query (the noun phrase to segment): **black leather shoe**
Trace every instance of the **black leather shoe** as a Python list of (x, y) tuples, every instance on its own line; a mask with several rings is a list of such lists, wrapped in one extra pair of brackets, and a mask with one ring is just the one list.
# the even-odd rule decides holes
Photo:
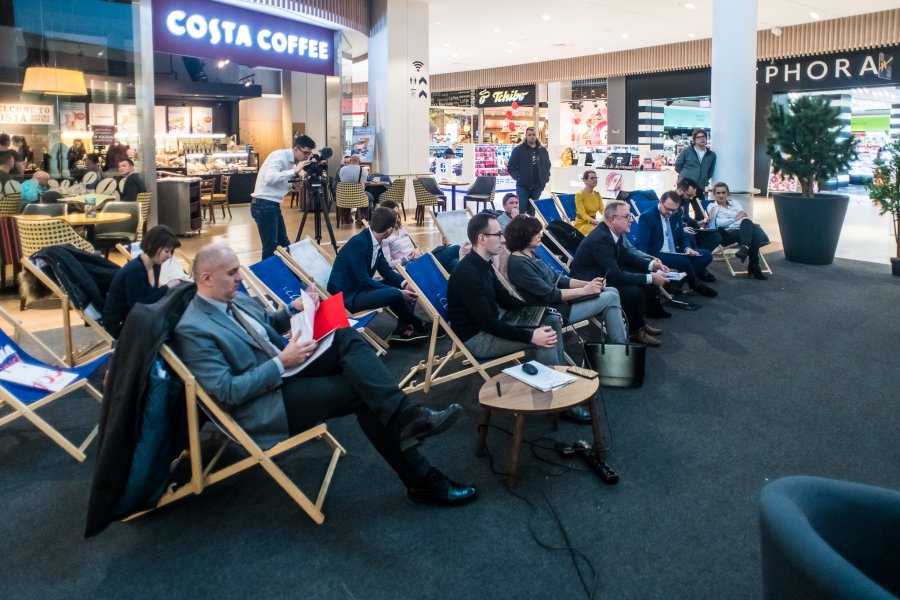
[(561, 412), (560, 417), (565, 420), (572, 421), (578, 423), (591, 423), (591, 416), (589, 408), (583, 405), (578, 405)]
[(699, 284), (693, 288), (695, 292), (705, 297), (717, 297), (718, 295), (717, 291), (710, 287), (703, 284)]
[(451, 426), (458, 419), (463, 407), (457, 403), (453, 403), (443, 410), (435, 411), (421, 405), (411, 405), (396, 416), (395, 429), (398, 433), (399, 442), (401, 451), (408, 449), (422, 442), (424, 438), (440, 434)]
[(758, 267), (752, 267), (748, 269), (748, 275), (758, 280), (766, 280), (769, 278), (761, 272), (761, 268), (757, 266)]
[(645, 313), (648, 318), (670, 318), (673, 316), (669, 313), (660, 306), (659, 306), (651, 310), (649, 310)]
[(704, 270), (696, 276), (701, 280), (705, 282), (712, 282), (716, 281), (716, 277), (711, 273), (707, 270)]
[(465, 504), (477, 498), (477, 489), (473, 486), (468, 486), (454, 482), (433, 467), (418, 485), (407, 489), (407, 498), (411, 503), (445, 506), (455, 506)]
[(741, 262), (745, 262), (749, 254), (749, 247), (742, 245), (739, 250), (734, 254)]

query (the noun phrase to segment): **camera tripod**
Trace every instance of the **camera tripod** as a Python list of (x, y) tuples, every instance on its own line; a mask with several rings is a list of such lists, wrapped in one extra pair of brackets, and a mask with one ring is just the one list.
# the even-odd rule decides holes
[(309, 213), (313, 212), (314, 230), (314, 238), (317, 244), (321, 244), (322, 234), (322, 224), (320, 220), (324, 219), (333, 248), (337, 251), (337, 246), (333, 230), (329, 219), (330, 191), (327, 177), (312, 177), (306, 180), (303, 211), (303, 216), (296, 237), (295, 242), (300, 240)]

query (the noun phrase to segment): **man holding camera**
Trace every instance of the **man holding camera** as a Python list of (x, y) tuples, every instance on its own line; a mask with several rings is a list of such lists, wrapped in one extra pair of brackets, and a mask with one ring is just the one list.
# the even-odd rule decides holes
[(312, 162), (311, 157), (316, 144), (309, 136), (299, 135), (294, 137), (292, 148), (274, 151), (264, 162), (259, 171), (251, 203), (251, 215), (256, 222), (262, 246), (262, 260), (272, 256), (279, 245), (286, 247), (290, 244), (281, 210), (281, 206), (294, 180), (306, 178), (305, 167)]

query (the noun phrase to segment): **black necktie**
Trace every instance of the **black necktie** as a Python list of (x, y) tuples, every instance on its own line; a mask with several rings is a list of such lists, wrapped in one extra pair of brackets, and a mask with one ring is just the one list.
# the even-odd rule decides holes
[(271, 343), (264, 339), (259, 333), (255, 327), (246, 320), (239, 309), (230, 302), (228, 304), (228, 312), (235, 320), (268, 355), (272, 358), (276, 357), (278, 354), (273, 347)]

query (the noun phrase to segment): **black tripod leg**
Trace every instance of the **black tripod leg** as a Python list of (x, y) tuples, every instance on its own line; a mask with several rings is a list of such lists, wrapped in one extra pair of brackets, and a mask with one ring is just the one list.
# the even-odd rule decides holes
[(305, 202), (304, 205), (303, 216), (295, 239), (295, 243), (299, 241), (303, 232), (306, 220), (309, 213), (308, 206), (309, 202)]
[[(328, 230), (331, 243), (337, 253), (337, 246), (336, 241), (330, 220), (329, 216), (329, 212), (330, 202), (323, 196), (322, 214), (326, 224)], [(326, 194), (330, 194), (330, 191), (326, 190)]]

